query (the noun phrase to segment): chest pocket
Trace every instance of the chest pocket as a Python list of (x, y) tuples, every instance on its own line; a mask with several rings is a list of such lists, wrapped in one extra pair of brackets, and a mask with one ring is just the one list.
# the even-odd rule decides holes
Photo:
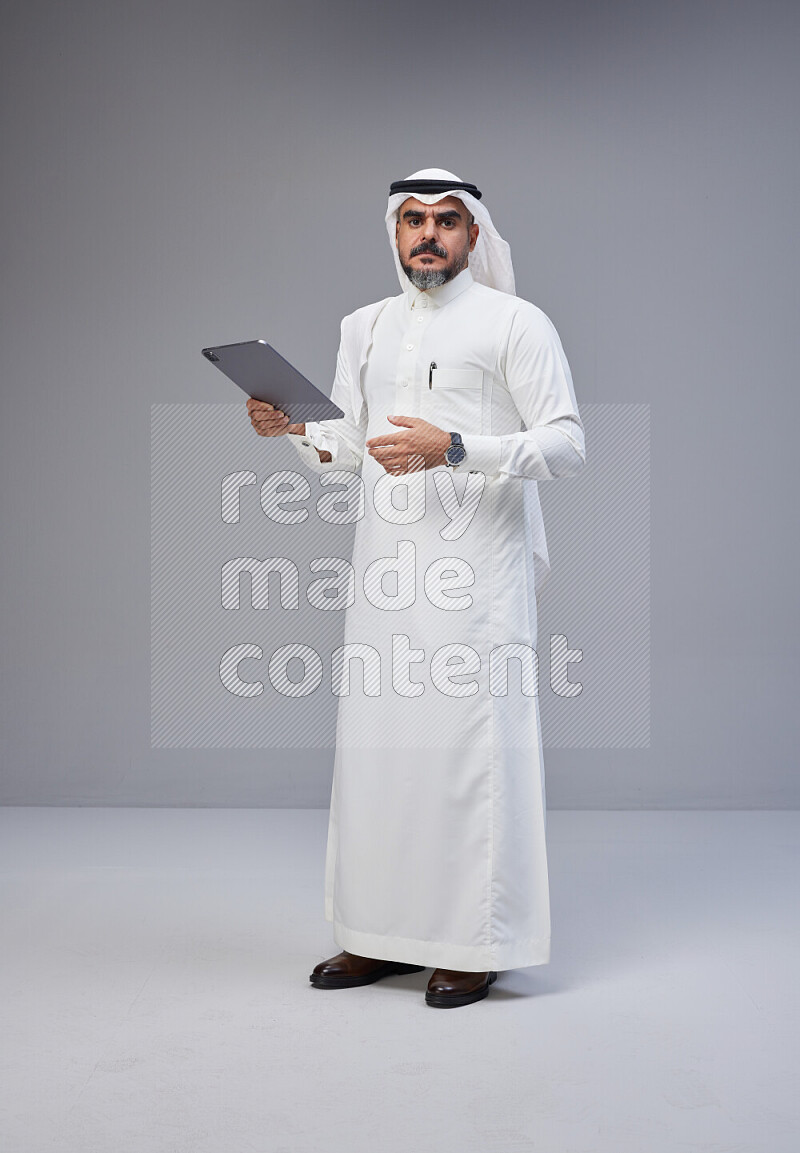
[(448, 426), (446, 430), (481, 434), (482, 430), (482, 407), (484, 374), (481, 369), (460, 369), (434, 368), (431, 374), (431, 387), (425, 390), (429, 415), (425, 418), (442, 427)]

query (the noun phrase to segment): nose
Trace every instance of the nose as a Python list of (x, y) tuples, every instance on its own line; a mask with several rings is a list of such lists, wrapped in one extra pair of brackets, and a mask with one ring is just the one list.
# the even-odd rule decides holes
[(425, 220), (424, 235), (426, 239), (436, 239), (438, 232), (436, 221), (433, 216), (428, 216)]

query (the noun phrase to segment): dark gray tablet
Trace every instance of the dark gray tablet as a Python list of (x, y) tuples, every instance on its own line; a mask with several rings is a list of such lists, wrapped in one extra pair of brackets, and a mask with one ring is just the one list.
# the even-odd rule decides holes
[(254, 340), (229, 345), (204, 348), (202, 354), (250, 397), (270, 403), (284, 412), (293, 424), (326, 419), (339, 419), (345, 413), (264, 340)]

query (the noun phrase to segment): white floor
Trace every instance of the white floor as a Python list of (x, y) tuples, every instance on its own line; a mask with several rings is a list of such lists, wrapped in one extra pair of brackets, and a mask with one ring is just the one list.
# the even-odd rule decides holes
[(547, 816), (554, 931), (551, 964), (502, 974), (485, 1001), (445, 1012), (423, 1004), (428, 971), (353, 990), (323, 991), (310, 988), (307, 975), (317, 961), (337, 951), (321, 909), (327, 812), (294, 810), (12, 809), (0, 810), (0, 890), (2, 894), (0, 1143), (6, 1153), (442, 1153), (684, 1153), (794, 1153), (800, 1146), (800, 1110), (797, 1102), (800, 959), (797, 895), (800, 812), (549, 812)]

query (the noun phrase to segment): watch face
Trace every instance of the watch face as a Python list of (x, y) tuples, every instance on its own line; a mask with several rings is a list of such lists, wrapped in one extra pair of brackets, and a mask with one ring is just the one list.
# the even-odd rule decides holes
[(463, 445), (457, 444), (453, 444), (446, 450), (445, 457), (447, 463), (454, 466), (459, 464), (465, 459), (466, 451)]

